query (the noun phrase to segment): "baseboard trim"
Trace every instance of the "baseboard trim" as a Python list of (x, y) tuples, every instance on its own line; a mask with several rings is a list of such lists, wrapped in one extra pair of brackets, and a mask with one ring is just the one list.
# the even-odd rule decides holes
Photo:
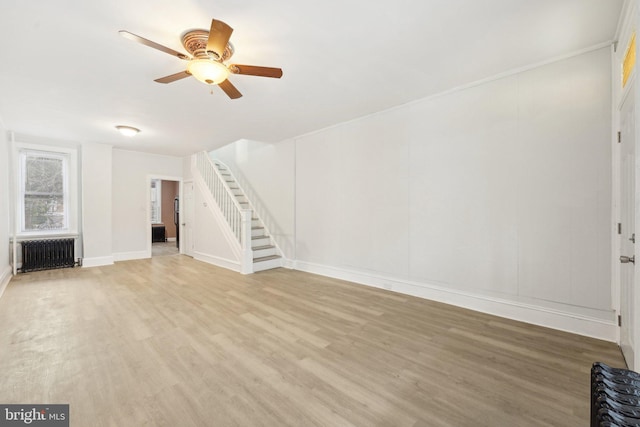
[(240, 262), (206, 254), (200, 252), (194, 251), (193, 256), (194, 259), (220, 267), (231, 270), (235, 272), (241, 273), (241, 267)]
[(283, 257), (282, 261), (283, 263), (282, 267), (284, 268), (291, 269), (295, 269), (295, 261), (292, 260), (287, 258)]
[(89, 267), (94, 267), (110, 265), (114, 265), (114, 256), (106, 256), (102, 257), (82, 258), (82, 268)]
[(12, 277), (12, 269), (11, 265), (5, 267), (2, 271), (0, 275), (0, 298), (1, 298)]
[(616, 342), (617, 325), (613, 319), (613, 313), (610, 320), (602, 319), (546, 307), (457, 290), (447, 289), (433, 284), (408, 281), (391, 278), (330, 266), (300, 261), (296, 261), (291, 264), (294, 269), (343, 280), (448, 304), (510, 319), (608, 341)]
[(113, 253), (113, 259), (115, 262), (150, 258), (149, 254), (147, 250), (142, 251), (126, 252)]
[(165, 239), (167, 240), (165, 241), (170, 242), (174, 242), (176, 241), (176, 237), (169, 237)]

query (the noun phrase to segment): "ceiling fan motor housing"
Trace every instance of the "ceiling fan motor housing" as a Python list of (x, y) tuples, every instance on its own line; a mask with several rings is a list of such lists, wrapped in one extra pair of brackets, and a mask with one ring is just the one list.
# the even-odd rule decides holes
[(189, 30), (182, 35), (182, 43), (184, 47), (193, 57), (201, 59), (210, 59), (222, 62), (226, 61), (231, 58), (234, 52), (234, 48), (230, 41), (228, 42), (221, 56), (218, 52), (207, 51), (207, 43), (209, 36), (209, 31), (201, 29), (197, 29), (193, 30)]

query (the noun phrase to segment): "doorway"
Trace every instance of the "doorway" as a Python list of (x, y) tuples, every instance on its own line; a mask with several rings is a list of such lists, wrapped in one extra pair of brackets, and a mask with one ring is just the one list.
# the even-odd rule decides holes
[(161, 176), (150, 176), (148, 180), (149, 208), (149, 226), (150, 234), (148, 242), (148, 252), (150, 257), (179, 255), (180, 253), (180, 206), (181, 180), (176, 178)]

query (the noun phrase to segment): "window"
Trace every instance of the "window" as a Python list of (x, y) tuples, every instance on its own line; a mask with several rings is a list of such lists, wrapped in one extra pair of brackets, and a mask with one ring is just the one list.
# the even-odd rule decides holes
[(69, 231), (69, 154), (32, 150), (20, 150), (20, 190), (21, 232), (52, 232)]
[(25, 236), (75, 236), (78, 232), (78, 181), (77, 148), (22, 142), (15, 142), (12, 149), (13, 154), (12, 158), (15, 172), (15, 230), (18, 235)]
[(151, 179), (151, 223), (162, 223), (161, 216), (161, 180), (157, 179)]

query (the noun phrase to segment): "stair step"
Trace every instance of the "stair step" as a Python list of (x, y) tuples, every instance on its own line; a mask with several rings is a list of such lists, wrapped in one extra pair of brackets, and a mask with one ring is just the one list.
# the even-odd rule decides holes
[(252, 247), (252, 250), (255, 251), (269, 249), (273, 249), (276, 247), (273, 245), (264, 245), (260, 246)]
[(277, 249), (276, 249), (275, 245), (262, 245), (258, 246), (252, 247), (252, 251), (253, 257), (254, 260), (260, 258), (269, 256), (278, 255)]
[(271, 244), (271, 240), (269, 236), (263, 235), (259, 236), (252, 236), (252, 243), (251, 245), (253, 250), (254, 245), (257, 246), (262, 246)]
[(283, 267), (283, 262), (282, 257), (276, 255), (273, 256), (267, 256), (256, 259), (254, 259), (253, 266), (253, 271), (258, 272), (276, 268)]
[(278, 259), (282, 257), (278, 255), (269, 255), (271, 256), (267, 256), (256, 258), (254, 258), (253, 261), (254, 263), (261, 262)]

